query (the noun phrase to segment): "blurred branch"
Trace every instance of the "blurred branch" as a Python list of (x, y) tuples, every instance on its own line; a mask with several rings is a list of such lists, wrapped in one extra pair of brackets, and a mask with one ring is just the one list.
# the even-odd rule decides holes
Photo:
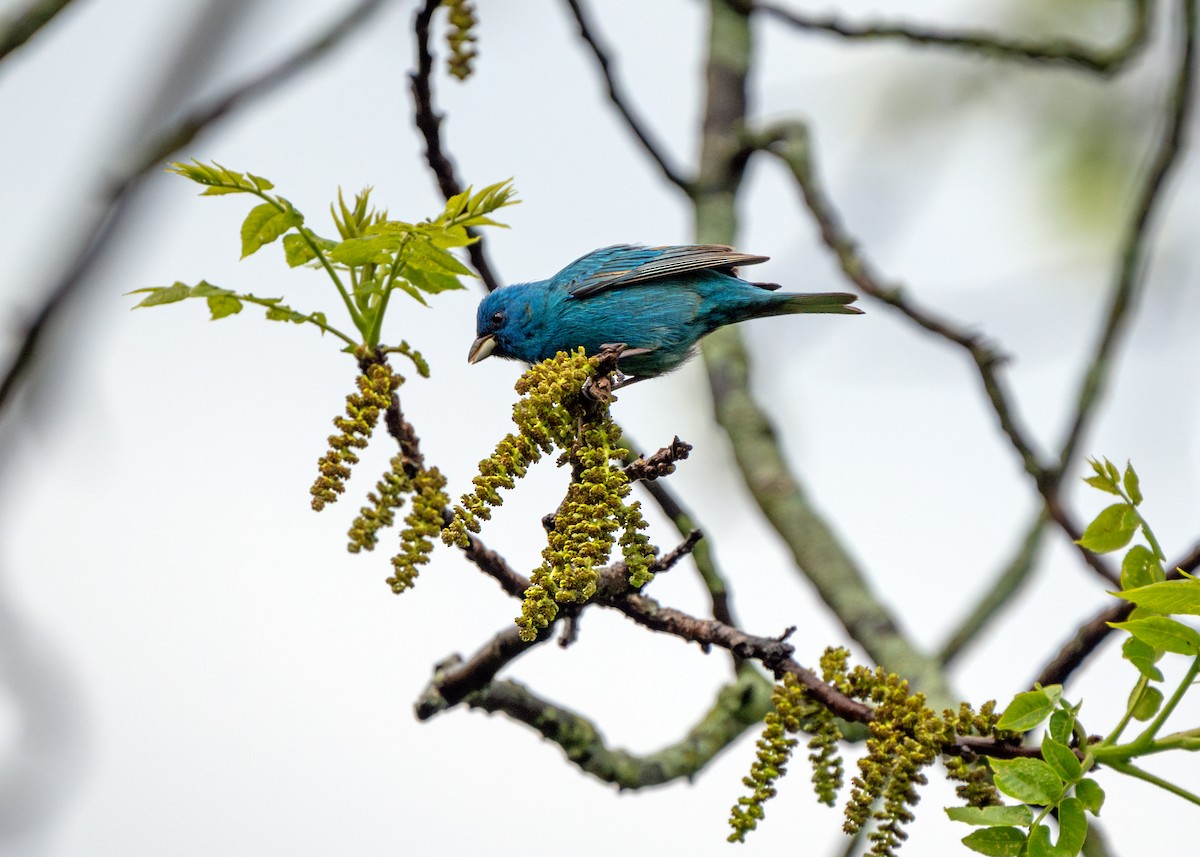
[[(414, 106), (414, 122), (425, 143), (425, 158), (436, 179), (440, 191), (447, 200), (463, 191), (464, 186), (456, 174), (453, 161), (444, 149), (441, 137), (441, 123), (444, 116), (436, 111), (432, 89), (433, 57), (430, 46), (430, 26), (433, 15), (442, 4), (442, 0), (426, 0), (416, 13), (414, 24), (417, 50), (417, 71), (409, 75)], [(477, 240), (468, 246), (467, 251), (473, 266), (490, 293), (501, 286), (493, 271), (486, 251), (484, 237), (475, 229), (467, 229), (468, 233)]]
[(792, 11), (771, 2), (744, 0), (733, 0), (746, 11), (760, 13), (800, 29), (850, 39), (878, 41), (898, 40), (917, 45), (959, 51), (968, 56), (984, 56), (992, 59), (1065, 66), (1109, 76), (1115, 75), (1140, 53), (1147, 41), (1154, 4), (1149, 0), (1132, 0), (1132, 17), (1127, 34), (1112, 48), (1097, 48), (1066, 39), (1049, 39), (1042, 41), (1027, 41), (1007, 38), (983, 31), (954, 32), (912, 25), (847, 23), (835, 15), (816, 15)]
[(15, 354), (0, 384), (0, 414), (8, 407), (19, 383), (33, 362), (41, 339), (47, 328), (84, 281), (94, 262), (105, 248), (127, 210), (132, 192), (148, 174), (203, 131), (245, 104), (274, 90), (329, 51), (382, 5), (385, 0), (361, 0), (315, 39), (266, 71), (195, 110), (143, 146), (128, 169), (107, 191), (102, 201), (104, 209), (83, 236), (70, 267), (50, 289), (27, 325)]
[(1144, 283), (1147, 263), (1144, 259), (1154, 216), (1161, 207), (1169, 179), (1180, 161), (1191, 113), (1195, 72), (1196, 4), (1193, 0), (1181, 0), (1178, 54), (1178, 68), (1168, 95), (1164, 121), (1144, 183), (1141, 188), (1121, 247), (1114, 285), (1105, 324), (1077, 394), (1074, 419), (1061, 448), (1058, 467), (1062, 470), (1070, 467), (1098, 400), (1105, 390), (1110, 372), (1110, 356), (1131, 318), (1133, 305)]
[(5, 16), (0, 22), (0, 61), (24, 44), (69, 4), (72, 0), (33, 0), (24, 9)]
[(1035, 519), (1022, 540), (1015, 555), (1003, 571), (992, 580), (989, 588), (970, 613), (962, 619), (938, 652), (939, 660), (945, 665), (951, 664), (1023, 587), (1034, 567), (1044, 534), (1048, 518), (1043, 510)]
[(638, 117), (616, 78), (609, 53), (599, 41), (584, 9), (582, 0), (565, 0), (578, 26), (580, 36), (592, 53), (604, 82), (609, 99), (629, 129), (645, 152), (658, 167), (665, 179), (690, 195), (693, 191), (693, 183), (684, 177), (677, 168), (673, 166), (659, 143), (655, 140), (643, 121)]
[[(945, 676), (935, 659), (917, 650), (900, 630), (886, 605), (879, 599), (836, 535), (812, 506), (786, 460), (768, 416), (750, 392), (748, 356), (737, 329), (728, 326), (707, 336), (702, 345), (717, 422), (728, 435), (735, 461), (750, 492), (771, 525), (786, 544), (800, 570), (848, 632), (877, 663), (908, 678), (938, 705), (954, 703)], [(708, 39), (706, 79), (707, 89), (699, 179), (694, 197), (697, 243), (732, 244), (737, 233), (736, 199), (748, 157), (741, 135), (747, 114), (746, 86), (753, 51), (750, 21), (730, 0), (709, 0), (711, 18)]]
[[(975, 363), (981, 383), (1002, 431), (1022, 461), (1043, 499), (1047, 513), (1063, 530), (1074, 543), (1083, 532), (1058, 500), (1058, 484), (1061, 479), (1061, 470), (1044, 462), (1017, 411), (1015, 401), (1000, 370), (1005, 359), (997, 348), (980, 334), (961, 327), (918, 304), (899, 286), (882, 282), (846, 231), (819, 183), (812, 161), (811, 144), (807, 128), (797, 121), (777, 124), (760, 136), (746, 140), (752, 148), (760, 148), (778, 157), (790, 170), (801, 192), (805, 205), (817, 223), (823, 241), (836, 257), (846, 277), (865, 294), (880, 301), (898, 311), (922, 328), (963, 348)], [(1078, 547), (1080, 557), (1109, 584), (1118, 584), (1118, 574), (1100, 557)]]

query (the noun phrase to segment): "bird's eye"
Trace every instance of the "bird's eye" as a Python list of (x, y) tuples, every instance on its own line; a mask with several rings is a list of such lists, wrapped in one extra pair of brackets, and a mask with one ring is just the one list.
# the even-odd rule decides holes
[(498, 310), (492, 314), (489, 320), (489, 326), (494, 330), (499, 329), (504, 323), (506, 319), (506, 314), (502, 311)]

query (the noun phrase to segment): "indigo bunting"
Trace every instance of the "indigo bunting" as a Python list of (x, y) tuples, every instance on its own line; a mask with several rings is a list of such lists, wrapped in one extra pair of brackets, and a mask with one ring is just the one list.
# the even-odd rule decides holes
[(491, 355), (534, 363), (581, 346), (592, 355), (604, 344), (626, 343), (630, 350), (620, 358), (620, 371), (639, 380), (675, 370), (694, 353), (700, 338), (723, 326), (759, 317), (797, 313), (857, 314), (862, 311), (849, 305), (856, 297), (847, 293), (788, 294), (775, 292), (778, 284), (750, 282), (737, 277), (736, 267), (764, 262), (768, 257), (735, 252), (731, 247), (718, 245), (652, 246), (616, 245), (587, 253), (547, 280), (502, 287), (484, 298), (477, 311), (477, 336), (467, 358), (473, 364)]

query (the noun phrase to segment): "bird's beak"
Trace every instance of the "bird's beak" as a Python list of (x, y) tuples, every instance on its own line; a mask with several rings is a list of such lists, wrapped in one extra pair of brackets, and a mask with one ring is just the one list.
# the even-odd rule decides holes
[(468, 364), (474, 364), (486, 358), (491, 355), (497, 343), (494, 334), (486, 334), (477, 338), (471, 346), (468, 356)]

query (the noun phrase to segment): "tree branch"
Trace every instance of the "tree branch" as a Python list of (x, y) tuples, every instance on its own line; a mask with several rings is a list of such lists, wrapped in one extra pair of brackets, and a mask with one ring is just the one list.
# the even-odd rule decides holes
[(1044, 535), (1048, 516), (1042, 511), (1028, 529), (1017, 550), (1016, 554), (1000, 574), (995, 577), (987, 591), (972, 610), (959, 623), (938, 652), (939, 660), (945, 665), (951, 664), (1011, 600), (1022, 589), (1034, 567)]
[[(702, 345), (717, 422), (727, 434), (737, 465), (749, 490), (769, 522), (788, 547), (797, 566), (852, 637), (862, 645), (874, 661), (906, 677), (940, 704), (950, 704), (952, 695), (938, 662), (912, 646), (827, 523), (813, 508), (784, 457), (769, 418), (750, 391), (748, 357), (738, 330), (730, 325), (707, 336)], [(732, 244), (737, 232), (736, 198), (748, 157), (741, 135), (748, 114), (747, 83), (752, 52), (752, 33), (747, 15), (728, 0), (711, 0), (706, 99), (699, 178), (695, 199), (697, 243)]]
[[(846, 277), (865, 294), (900, 312), (920, 327), (965, 349), (974, 362), (985, 393), (997, 418), (1001, 430), (1017, 453), (1041, 496), (1048, 514), (1074, 542), (1083, 532), (1059, 502), (1057, 489), (1061, 476), (1060, 468), (1044, 463), (1018, 413), (1015, 401), (1000, 370), (1004, 361), (998, 350), (978, 333), (970, 332), (916, 303), (898, 286), (884, 283), (873, 271), (854, 240), (849, 236), (819, 183), (812, 162), (811, 145), (807, 128), (799, 122), (782, 123), (749, 143), (779, 157), (792, 173), (807, 208), (817, 223), (822, 240), (835, 255)], [(1118, 574), (1100, 557), (1079, 547), (1078, 552), (1083, 561), (1110, 585), (1119, 582)]]
[(821, 33), (851, 40), (885, 41), (898, 40), (916, 45), (962, 52), (963, 56), (1061, 66), (1111, 76), (1125, 68), (1143, 49), (1148, 39), (1150, 19), (1153, 6), (1151, 0), (1134, 0), (1132, 17), (1127, 34), (1112, 48), (1097, 48), (1066, 39), (1050, 39), (1043, 41), (1027, 41), (1012, 39), (981, 31), (952, 32), (909, 25), (848, 23), (833, 15), (818, 16), (791, 11), (771, 2), (736, 0), (747, 11), (758, 12), (802, 30)]
[(601, 45), (585, 12), (581, 0), (565, 0), (579, 29), (579, 35), (591, 51), (611, 102), (632, 134), (645, 152), (657, 166), (666, 180), (690, 195), (693, 191), (693, 183), (685, 178), (671, 162), (642, 120), (638, 117), (616, 78), (609, 52)]
[[(432, 87), (433, 57), (430, 46), (430, 26), (433, 15), (442, 4), (442, 0), (426, 0), (415, 15), (414, 27), (418, 61), (417, 70), (410, 75), (411, 89), (414, 105), (414, 122), (425, 143), (425, 158), (437, 182), (440, 191), (446, 200), (462, 192), (464, 186), (456, 174), (453, 162), (444, 149), (441, 138), (441, 123), (444, 117), (435, 108)], [(489, 293), (500, 287), (500, 283), (493, 271), (485, 247), (485, 238), (476, 230), (468, 228), (468, 234), (477, 239), (466, 248), (471, 261)]]
[(1181, 0), (1178, 66), (1168, 98), (1166, 116), (1146, 178), (1139, 193), (1120, 251), (1114, 285), (1104, 326), (1076, 397), (1075, 417), (1062, 444), (1058, 467), (1063, 470), (1070, 466), (1094, 410), (1095, 403), (1103, 393), (1108, 381), (1111, 355), (1129, 323), (1133, 306), (1144, 283), (1147, 264), (1144, 258), (1154, 218), (1160, 208), (1170, 177), (1179, 163), (1192, 110), (1192, 93), (1195, 73), (1196, 5), (1192, 0)]

